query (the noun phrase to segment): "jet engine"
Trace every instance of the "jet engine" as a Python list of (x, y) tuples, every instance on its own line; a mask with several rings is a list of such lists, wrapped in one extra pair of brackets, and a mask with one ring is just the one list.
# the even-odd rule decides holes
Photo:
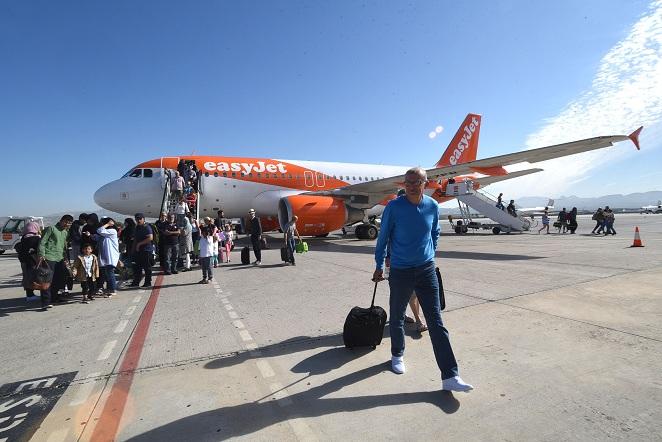
[(279, 199), (278, 217), (282, 230), (294, 215), (298, 216), (297, 229), (302, 236), (315, 236), (327, 234), (332, 231), (337, 230), (347, 224), (362, 220), (364, 216), (364, 210), (348, 207), (342, 199), (326, 196), (302, 195), (293, 195)]

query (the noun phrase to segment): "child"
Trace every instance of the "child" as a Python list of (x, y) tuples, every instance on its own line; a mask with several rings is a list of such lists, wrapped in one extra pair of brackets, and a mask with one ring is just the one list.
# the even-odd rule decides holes
[(94, 300), (94, 297), (96, 281), (99, 276), (99, 264), (96, 256), (92, 254), (92, 248), (91, 244), (84, 244), (81, 249), (82, 255), (77, 257), (74, 264), (73, 273), (76, 278), (81, 284), (83, 297), (82, 302), (87, 304), (89, 300)]
[(211, 234), (212, 238), (212, 251), (213, 255), (212, 259), (214, 268), (217, 268), (219, 261), (219, 239), (218, 232), (214, 232), (216, 233)]
[(213, 257), (214, 239), (208, 226), (200, 227), (201, 235), (199, 242), (199, 260), (202, 271), (203, 277), (200, 283), (203, 284), (208, 284), (213, 278), (212, 274), (211, 261)]
[(225, 235), (225, 245), (226, 257), (228, 264), (230, 261), (230, 253), (232, 249), (233, 244), (232, 237), (232, 230), (230, 224), (226, 224), (224, 233)]

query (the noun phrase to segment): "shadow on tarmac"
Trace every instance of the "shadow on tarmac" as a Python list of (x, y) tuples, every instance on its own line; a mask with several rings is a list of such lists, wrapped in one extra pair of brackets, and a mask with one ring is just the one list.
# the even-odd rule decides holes
[(0, 317), (7, 316), (13, 313), (29, 311), (41, 311), (41, 306), (40, 302), (32, 302), (30, 303), (26, 302), (25, 296), (17, 298), (3, 299), (0, 300)]
[[(388, 363), (380, 363), (340, 377), (286, 397), (293, 403), (278, 408), (272, 394), (257, 401), (219, 408), (180, 419), (132, 438), (128, 440), (139, 442), (169, 440), (202, 440), (221, 439), (249, 435), (268, 427), (295, 418), (317, 417), (335, 413), (365, 410), (381, 407), (396, 406), (418, 403), (428, 403), (437, 407), (443, 412), (449, 414), (455, 413), (460, 408), (460, 403), (450, 392), (440, 391), (419, 392), (332, 398), (325, 397), (344, 388), (378, 375), (391, 376)], [(314, 376), (329, 373), (369, 351), (351, 351), (341, 347), (333, 347), (312, 356), (300, 362), (291, 369), (295, 373), (306, 373), (306, 376), (289, 386), (308, 380), (308, 386), (316, 381)], [(298, 349), (335, 344), (340, 335), (334, 335), (313, 341), (300, 341), (292, 345)], [(221, 363), (217, 360), (206, 364), (206, 368), (223, 368), (233, 364)], [(385, 378), (383, 382), (393, 382)], [(293, 347), (288, 351), (296, 351)]]

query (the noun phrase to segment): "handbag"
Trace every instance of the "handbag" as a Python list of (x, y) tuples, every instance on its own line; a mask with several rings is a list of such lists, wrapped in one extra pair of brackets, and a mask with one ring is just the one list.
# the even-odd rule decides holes
[(72, 268), (71, 263), (68, 259), (63, 260), (64, 274), (65, 279), (68, 278), (72, 278), (74, 277)]
[(30, 284), (33, 290), (49, 290), (53, 277), (53, 271), (48, 264), (44, 259), (40, 259), (35, 267), (31, 270), (30, 275)]
[(444, 310), (446, 306), (444, 289), (443, 287), (443, 283), (439, 268), (437, 267), (436, 266), (435, 271), (438, 282), (439, 290), (440, 310), (442, 311)]
[(301, 253), (308, 252), (308, 246), (307, 242), (301, 241), (300, 241), (295, 245), (295, 249), (296, 253)]

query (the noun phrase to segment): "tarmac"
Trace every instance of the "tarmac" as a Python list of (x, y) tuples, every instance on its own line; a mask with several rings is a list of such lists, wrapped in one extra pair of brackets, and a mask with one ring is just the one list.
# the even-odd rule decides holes
[[(279, 257), (280, 237), (273, 234), (260, 266), (241, 266), (237, 246), (230, 262), (214, 270), (215, 283), (201, 286), (201, 270), (156, 277), (153, 290), (121, 290), (116, 297), (81, 304), (78, 285), (70, 302), (42, 313), (34, 303), (26, 304), (20, 285), (20, 266), (13, 252), (0, 256), (0, 350), (0, 441), (83, 441), (350, 440), (648, 440), (662, 439), (662, 215), (616, 215), (616, 236), (593, 236), (591, 217), (580, 217), (578, 234), (470, 234), (457, 237), (444, 222), (436, 260), (444, 279), (447, 307), (443, 314), (463, 378), (476, 387), (471, 393), (444, 393), (427, 332), (407, 331), (404, 376), (391, 373), (388, 328), (378, 349), (348, 350), (342, 346), (342, 326), (353, 305), (368, 306), (373, 289), (374, 243), (335, 235), (307, 240), (311, 251), (298, 257), (296, 267), (282, 264)], [(376, 303), (388, 309), (388, 285), (379, 283)], [(639, 226), (644, 248), (631, 248), (635, 225)]]

